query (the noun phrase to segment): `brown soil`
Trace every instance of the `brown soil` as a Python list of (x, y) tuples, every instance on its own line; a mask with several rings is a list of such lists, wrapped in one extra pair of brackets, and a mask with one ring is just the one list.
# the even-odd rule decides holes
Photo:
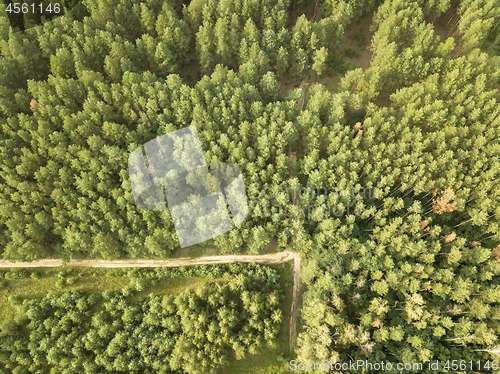
[(343, 42), (344, 50), (350, 50), (354, 52), (354, 56), (345, 56), (345, 61), (354, 67), (365, 68), (369, 67), (372, 55), (372, 52), (370, 48), (370, 44), (372, 35), (370, 30), (370, 26), (372, 21), (373, 13), (369, 13), (347, 25), (343, 38)]

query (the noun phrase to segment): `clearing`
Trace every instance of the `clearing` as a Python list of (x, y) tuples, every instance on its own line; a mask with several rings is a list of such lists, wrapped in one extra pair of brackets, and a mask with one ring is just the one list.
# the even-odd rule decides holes
[(293, 271), (293, 289), (290, 313), (289, 334), (290, 332), (290, 352), (294, 351), (296, 340), (297, 310), (300, 287), (300, 268), (301, 258), (299, 253), (288, 251), (281, 252), (258, 255), (231, 255), (207, 256), (188, 258), (188, 257), (158, 260), (100, 260), (86, 259), (65, 261), (58, 259), (42, 259), (29, 262), (14, 262), (3, 260), (0, 261), (0, 268), (6, 269), (7, 268), (17, 269), (26, 268), (55, 268), (59, 267), (70, 268), (75, 267), (98, 268), (144, 268), (167, 267), (178, 267), (202, 265), (224, 264), (235, 263), (253, 263), (269, 265), (279, 264), (294, 260)]

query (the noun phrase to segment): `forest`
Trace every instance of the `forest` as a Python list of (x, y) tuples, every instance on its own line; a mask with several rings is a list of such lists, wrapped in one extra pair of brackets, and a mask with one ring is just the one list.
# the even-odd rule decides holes
[[(156, 136), (195, 125), (208, 163), (226, 162), (237, 165), (243, 173), (250, 214), (240, 226), (206, 244), (221, 253), (259, 253), (287, 248), (303, 254), (303, 291), (296, 359), (303, 361), (366, 359), (373, 361), (428, 362), (432, 360), (499, 360), (500, 301), (500, 179), (499, 34), (500, 3), (493, 0), (203, 0), (181, 1), (84, 0), (80, 3), (61, 1), (64, 11), (59, 17), (0, 17), (0, 250), (3, 260), (33, 260), (43, 258), (165, 258), (175, 255), (179, 245), (169, 211), (144, 211), (133, 202), (126, 159), (133, 150)], [(119, 294), (65, 293), (62, 300), (51, 295), (21, 304), (26, 319), (2, 325), (2, 334), (18, 341), (16, 351), (2, 349), (0, 366), (37, 372), (57, 361), (89, 373), (105, 370), (174, 370), (189, 372), (200, 362), (222, 363), (231, 352), (252, 352), (252, 345), (275, 340), (277, 319), (250, 341), (238, 340), (244, 329), (252, 331), (251, 320), (243, 320), (234, 337), (214, 343), (209, 353), (190, 346), (210, 335), (210, 321), (198, 321), (205, 336), (189, 336), (181, 323), (190, 323), (190, 299), (209, 309), (207, 290), (220, 296), (214, 305), (228, 307), (228, 313), (247, 308), (239, 291), (217, 283), (165, 302), (165, 320), (149, 320), (148, 313), (162, 302), (155, 296), (145, 297), (142, 305), (126, 313)], [(71, 352), (55, 340), (40, 344), (42, 331), (20, 328), (47, 319), (52, 312), (84, 325), (66, 324), (68, 339), (79, 342)], [(117, 363), (111, 351), (149, 328), (175, 342), (146, 349), (134, 343)], [(111, 335), (98, 336), (99, 320), (117, 320), (116, 330), (126, 331), (111, 345)], [(266, 304), (258, 312), (262, 322), (272, 319), (273, 307)], [(161, 363), (149, 358), (160, 348), (170, 359)], [(93, 366), (82, 358), (88, 353), (100, 358)], [(95, 305), (110, 305), (112, 311), (91, 312)], [(136, 321), (123, 330), (123, 317)]]
[[(98, 373), (108, 372), (121, 373), (166, 373), (178, 371), (189, 373), (209, 372), (228, 363), (230, 359), (240, 359), (265, 348), (274, 347), (283, 316), (281, 307), (283, 296), (280, 289), (283, 285), (277, 269), (254, 265), (219, 265), (177, 269), (131, 270), (110, 274), (108, 270), (101, 270), (99, 274), (71, 270), (57, 273), (59, 287), (52, 287), (52, 292), (41, 294), (40, 284), (47, 275), (39, 271), (2, 273), (3, 289), (12, 289), (17, 284), (33, 279), (35, 296), (10, 296), (9, 301), (13, 306), (12, 312), (3, 315), (3, 325), (0, 337), (0, 368), (2, 372), (23, 373), (27, 372)], [(99, 291), (84, 283), (84, 278), (92, 277), (109, 279), (109, 289)], [(128, 284), (121, 286), (114, 285), (122, 277), (128, 277)]]

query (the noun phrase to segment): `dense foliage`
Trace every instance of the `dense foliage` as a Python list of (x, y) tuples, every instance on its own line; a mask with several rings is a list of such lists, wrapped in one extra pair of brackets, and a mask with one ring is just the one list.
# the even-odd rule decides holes
[[(495, 0), (427, 1), (384, 0), (266, 1), (192, 1), (188, 2), (111, 0), (98, 2), (84, 1), (83, 6), (23, 33), (8, 27), (8, 18), (0, 15), (0, 124), (2, 160), (0, 179), (0, 243), (4, 258), (31, 259), (54, 255), (66, 258), (82, 256), (103, 258), (165, 256), (178, 246), (169, 212), (143, 211), (133, 203), (126, 166), (129, 152), (155, 136), (193, 124), (197, 127), (208, 162), (227, 161), (239, 165), (244, 175), (251, 213), (242, 226), (213, 241), (221, 251), (260, 251), (269, 245), (301, 251), (307, 260), (303, 272), (306, 286), (297, 354), (300, 360), (368, 358), (372, 360), (411, 361), (488, 358), (498, 343), (500, 311), (499, 182), (500, 129), (498, 35), (499, 4)], [(334, 80), (345, 53), (345, 29), (362, 19), (370, 19), (371, 57), (368, 68), (353, 68)]]
[[(379, 361), (427, 362), (432, 359), (468, 359), (482, 356), (477, 350), (497, 347), (500, 324), (499, 247), (499, 151), (498, 60), (476, 49), (463, 56), (456, 50), (471, 42), (466, 35), (457, 42), (452, 38), (443, 40), (434, 33), (432, 24), (426, 22), (426, 14), (441, 12), (447, 8), (423, 8), (414, 3), (387, 1), (374, 14), (373, 55), (370, 68), (349, 71), (340, 83), (346, 93), (330, 94), (319, 86), (315, 88), (302, 116), (309, 119), (326, 114), (330, 118), (310, 132), (306, 142), (301, 172), (305, 183), (313, 192), (320, 188), (333, 192), (323, 197), (315, 193), (304, 194), (303, 206), (310, 206), (313, 236), (303, 242), (311, 261), (305, 271), (309, 289), (305, 295), (303, 313), (305, 328), (300, 338), (299, 358), (345, 360), (349, 357)], [(351, 109), (363, 113), (362, 125), (346, 127)]]
[[(0, 367), (4, 372), (21, 373), (27, 372), (100, 373), (106, 372), (141, 373), (149, 372), (164, 373), (175, 371), (191, 373), (211, 372), (234, 357), (240, 359), (249, 353), (255, 353), (265, 347), (273, 345), (280, 327), (282, 316), (280, 307), (279, 274), (270, 267), (250, 266), (213, 267), (209, 269), (195, 269), (186, 273), (168, 270), (145, 271), (141, 270), (129, 275), (134, 280), (120, 292), (106, 291), (100, 294), (77, 291), (66, 291), (62, 293), (50, 293), (43, 297), (21, 301), (16, 319), (4, 324), (0, 337)], [(144, 296), (140, 291), (152, 283), (190, 274), (198, 276), (208, 274), (218, 277), (201, 287), (176, 294), (163, 294), (153, 293)]]

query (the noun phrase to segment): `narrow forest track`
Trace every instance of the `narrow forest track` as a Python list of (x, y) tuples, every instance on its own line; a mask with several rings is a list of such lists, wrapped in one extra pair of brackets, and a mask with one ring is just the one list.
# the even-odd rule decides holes
[(297, 330), (298, 308), (298, 301), (300, 297), (300, 291), (301, 287), (300, 280), (301, 262), (301, 258), (300, 253), (296, 252), (289, 252), (292, 253), (294, 258), (293, 275), (293, 290), (291, 307), (289, 328), (290, 334), (289, 340), (290, 344), (290, 354), (294, 354), (296, 346), (297, 336)]
[(294, 261), (293, 272), (293, 290), (289, 324), (290, 338), (290, 351), (292, 355), (294, 353), (296, 341), (297, 322), (297, 310), (300, 287), (301, 258), (299, 252), (284, 251), (275, 253), (259, 255), (231, 255), (205, 256), (190, 258), (178, 258), (158, 260), (153, 259), (149, 260), (142, 259), (138, 260), (102, 260), (86, 259), (65, 261), (58, 259), (42, 259), (29, 262), (13, 262), (4, 260), (0, 260), (0, 269), (13, 268), (38, 268), (71, 267), (106, 268), (144, 268), (167, 267), (177, 267), (203, 265), (228, 264), (233, 263), (253, 263), (271, 265), (284, 263), (292, 260)]

